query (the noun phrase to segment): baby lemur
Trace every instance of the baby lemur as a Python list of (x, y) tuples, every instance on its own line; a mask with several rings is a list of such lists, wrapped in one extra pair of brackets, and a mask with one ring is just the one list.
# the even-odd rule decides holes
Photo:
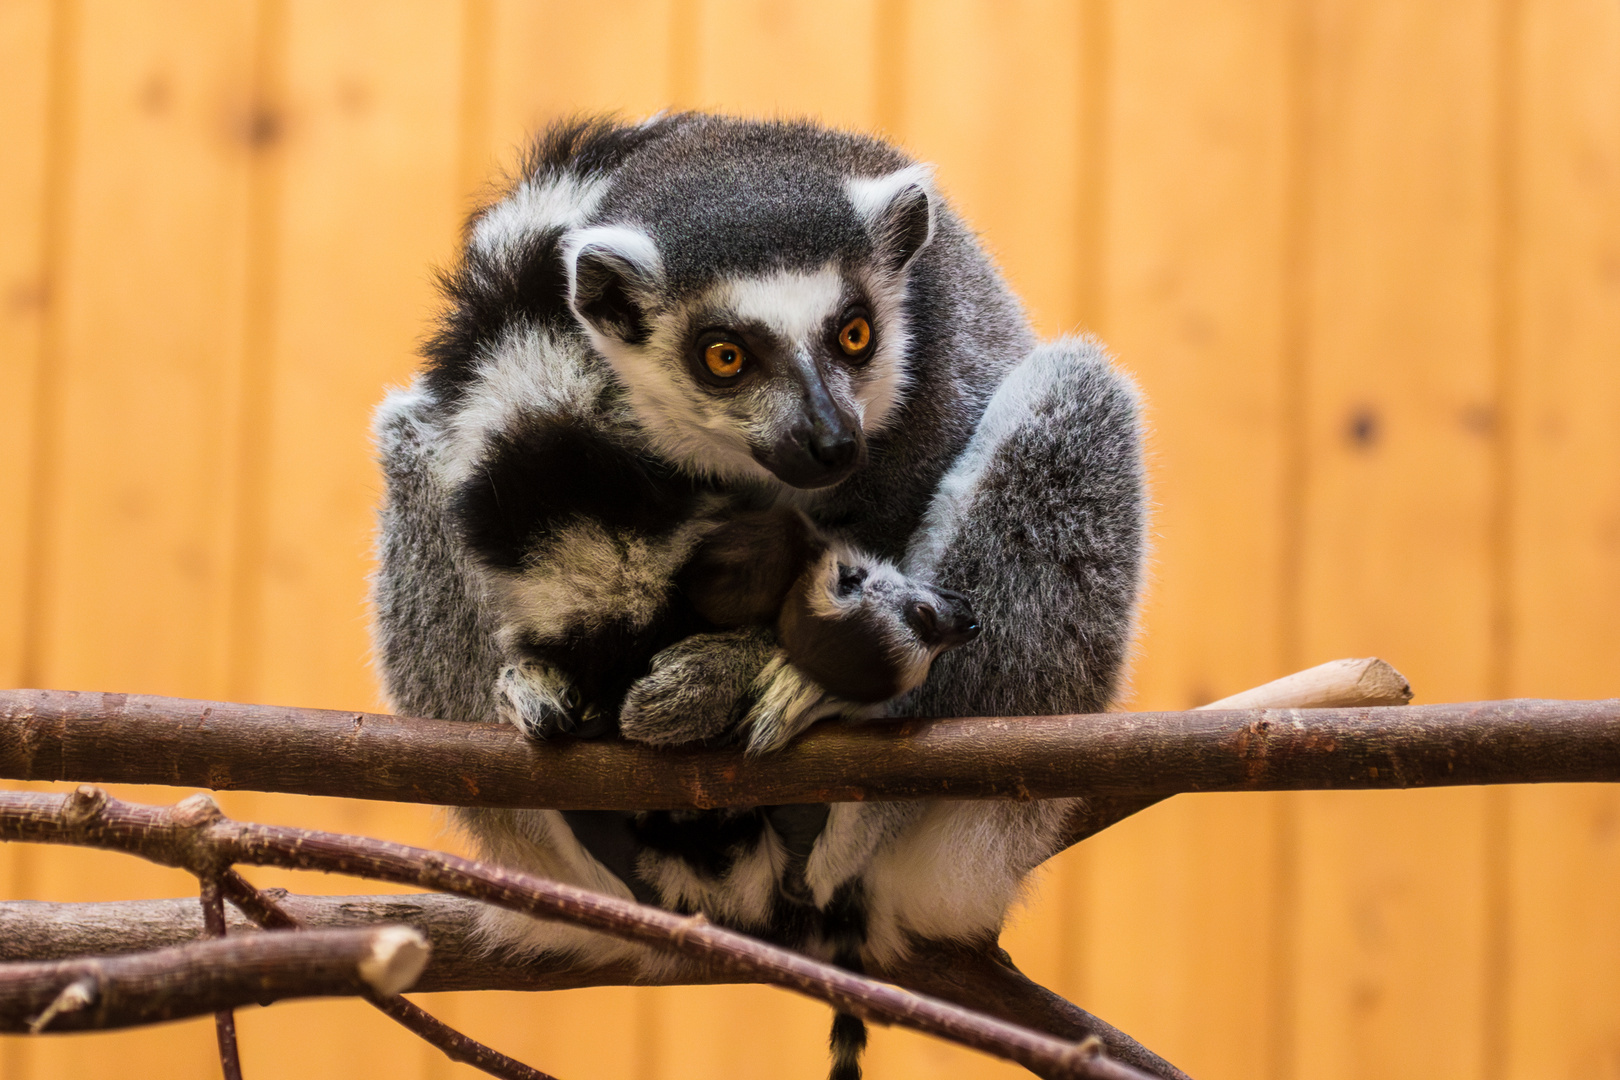
[(783, 657), (827, 693), (832, 710), (851, 715), (879, 706), (920, 686), (936, 656), (971, 640), (980, 632), (966, 595), (926, 585), (903, 574), (894, 565), (828, 539), (799, 510), (779, 509), (735, 515), (703, 539), (690, 562), (675, 578), (676, 587), (699, 616), (721, 630), (761, 624), (774, 625)]

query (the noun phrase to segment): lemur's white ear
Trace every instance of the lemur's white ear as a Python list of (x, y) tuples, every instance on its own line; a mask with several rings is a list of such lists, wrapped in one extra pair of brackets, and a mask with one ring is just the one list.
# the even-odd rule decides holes
[(845, 182), (847, 196), (872, 238), (881, 265), (889, 272), (901, 272), (932, 239), (934, 226), (934, 203), (937, 198), (933, 184), (931, 167), (918, 163), (879, 177), (856, 177)]
[(644, 231), (630, 225), (591, 227), (575, 231), (565, 238), (563, 251), (571, 307), (581, 320), (601, 333), (634, 345), (643, 342), (650, 332), (646, 310), (662, 282), (662, 262), (655, 241)]

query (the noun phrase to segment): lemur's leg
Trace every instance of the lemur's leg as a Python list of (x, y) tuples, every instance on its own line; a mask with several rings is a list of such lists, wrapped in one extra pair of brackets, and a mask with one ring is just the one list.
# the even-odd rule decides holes
[(1118, 689), (1130, 649), (1146, 544), (1146, 499), (1136, 390), (1094, 339), (1063, 339), (1039, 347), (1009, 373), (992, 398), (968, 446), (948, 472), (907, 552), (906, 572), (968, 594), (985, 630), (975, 644), (939, 657), (927, 681), (903, 706), (910, 715), (1016, 715), (1102, 711)]
[[(996, 391), (968, 446), (946, 475), (908, 552), (904, 569), (917, 577), (967, 593), (984, 629), (977, 642), (939, 657), (924, 685), (896, 709), (910, 715), (1031, 715), (1102, 710), (1116, 693), (1130, 649), (1146, 541), (1146, 503), (1136, 391), (1094, 341), (1068, 339), (1040, 346), (1015, 368)], [(908, 936), (954, 940), (995, 933), (1027, 874), (1054, 852), (1070, 800), (1033, 802), (949, 802), (853, 805), (817, 842), (813, 867), (861, 866), (870, 908), (869, 953), (880, 960), (900, 953)]]

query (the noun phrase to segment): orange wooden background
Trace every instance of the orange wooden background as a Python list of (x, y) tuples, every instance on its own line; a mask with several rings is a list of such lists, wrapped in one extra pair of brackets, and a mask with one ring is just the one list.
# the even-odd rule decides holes
[[(1183, 708), (1331, 657), (1382, 654), (1410, 676), (1423, 700), (1620, 694), (1620, 6), (1612, 0), (1091, 0), (1067, 4), (986, 0), (598, 0), (585, 4), (452, 0), (0, 0), (0, 684), (132, 691), (349, 708), (379, 705), (367, 659), (364, 596), (376, 478), (367, 443), (367, 414), (385, 386), (405, 380), (434, 302), (428, 267), (446, 262), (473, 194), (536, 122), (575, 109), (705, 106), (883, 129), (938, 165), (941, 184), (985, 236), (1046, 331), (1095, 328), (1143, 383), (1152, 409), (1156, 552), (1133, 704)], [(1180, 798), (1056, 860), (1006, 941), (1028, 970), (1207, 1080), (1620, 1078), (1620, 790), (1545, 788)], [(475, 1034), (568, 1080), (822, 1076), (825, 1009), (763, 988), (700, 988), (453, 997), (430, 1003)], [(315, 1002), (242, 1014), (249, 1077), (469, 1077), (362, 1005)], [(139, 1032), (0, 1042), (0, 1078), (217, 1076), (209, 1023)], [(0, 848), (0, 896), (60, 899), (182, 894), (188, 880), (116, 855)], [(222, 801), (236, 815), (450, 845), (431, 811), (240, 793)], [(983, 1057), (881, 1030), (869, 1058), (873, 1078), (1022, 1076)], [(368, 891), (353, 881), (255, 874), (305, 890)]]

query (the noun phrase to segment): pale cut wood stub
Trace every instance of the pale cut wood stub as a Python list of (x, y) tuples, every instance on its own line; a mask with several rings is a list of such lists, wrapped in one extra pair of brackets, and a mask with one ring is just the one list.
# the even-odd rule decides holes
[(1387, 662), (1377, 658), (1332, 660), (1200, 707), (1199, 711), (1227, 710), (1257, 708), (1320, 708), (1406, 705), (1413, 699), (1413, 692), (1406, 678)]
[(359, 961), (358, 973), (374, 993), (386, 996), (399, 994), (415, 983), (426, 965), (429, 955), (427, 940), (415, 929), (403, 926), (393, 926), (380, 929), (370, 942), (370, 952)]

